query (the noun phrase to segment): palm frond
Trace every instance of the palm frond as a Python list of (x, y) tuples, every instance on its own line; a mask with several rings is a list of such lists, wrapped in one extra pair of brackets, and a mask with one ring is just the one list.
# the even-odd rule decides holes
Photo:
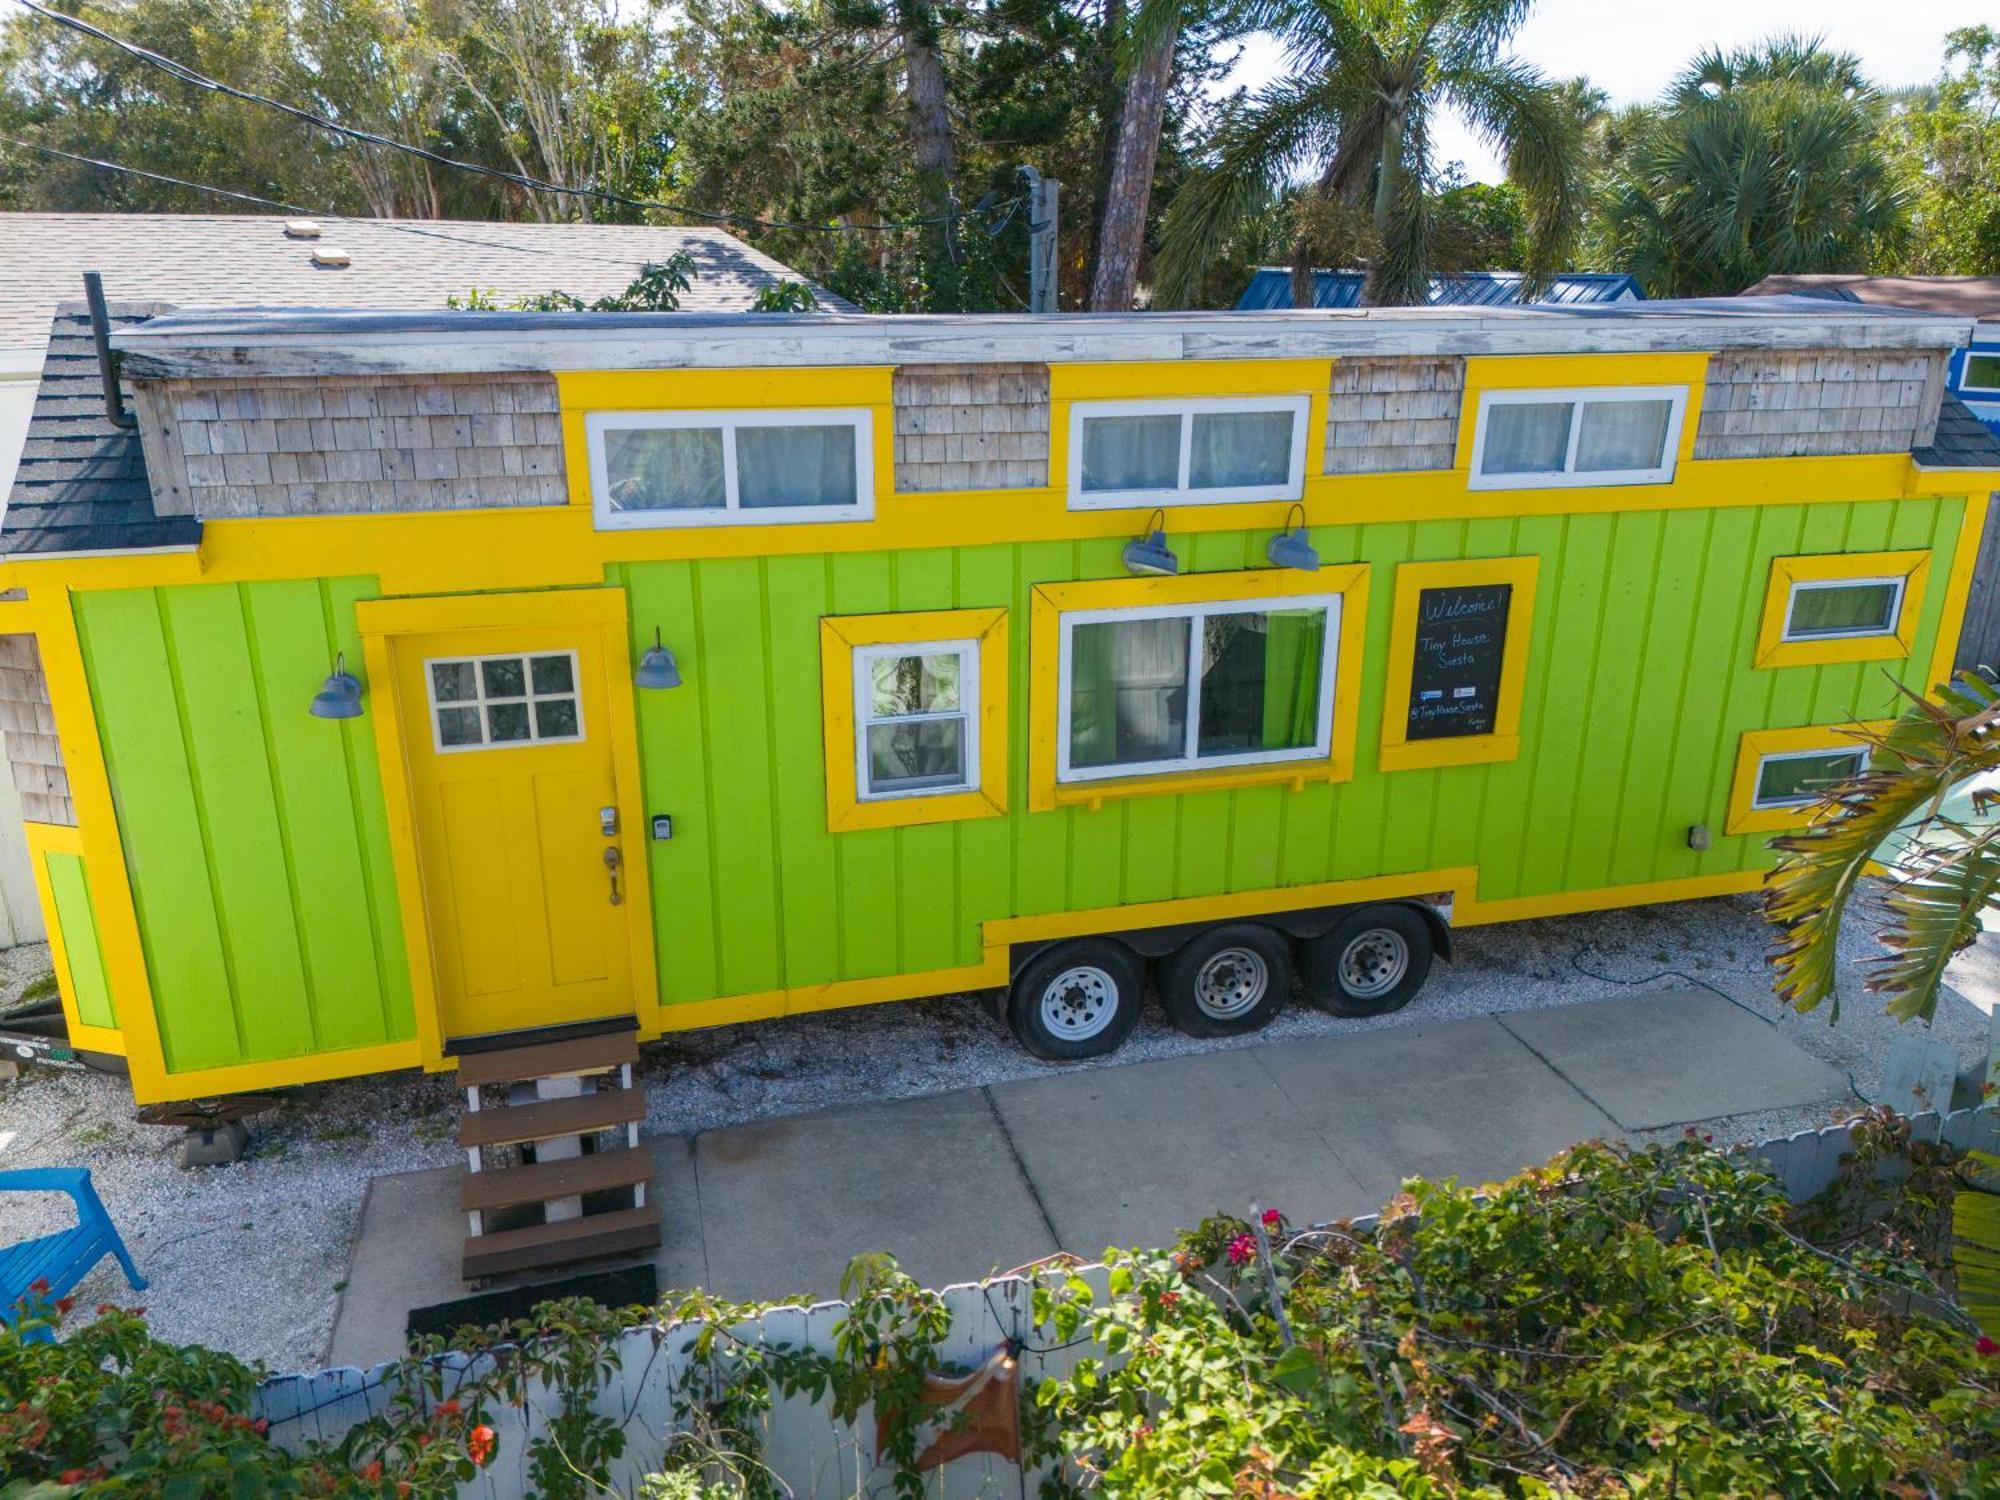
[(1529, 247), (1528, 279), (1538, 291), (1572, 257), (1587, 210), (1586, 175), (1587, 156), (1582, 116), (1561, 85), (1551, 83), (1538, 69), (1515, 59), (1504, 59), (1470, 69), (1440, 75), (1439, 83), (1476, 131), (1505, 154), (1509, 179), (1520, 189), (1527, 210)]

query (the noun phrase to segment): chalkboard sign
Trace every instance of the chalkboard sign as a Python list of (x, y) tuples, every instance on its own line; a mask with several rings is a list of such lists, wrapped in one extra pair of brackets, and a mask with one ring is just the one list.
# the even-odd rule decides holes
[(1426, 588), (1419, 591), (1406, 737), (1410, 741), (1485, 735), (1495, 732), (1506, 630), (1513, 585), (1511, 583)]

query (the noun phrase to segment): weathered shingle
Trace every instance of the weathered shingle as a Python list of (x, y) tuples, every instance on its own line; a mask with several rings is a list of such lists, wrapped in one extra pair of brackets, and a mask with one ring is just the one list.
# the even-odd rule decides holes
[(1930, 445), (1914, 449), (1912, 457), (1918, 465), (1928, 468), (2000, 468), (2000, 438), (1984, 425), (1958, 397), (1948, 392), (1944, 395), (1934, 440)]
[[(15, 556), (114, 550), (126, 551), (192, 547), (199, 539), (200, 523), (186, 517), (160, 517), (154, 511), (138, 431), (118, 427), (105, 416), (102, 385), (88, 316), (79, 305), (65, 305), (54, 317), (26, 442), (0, 529), (0, 554)], [(122, 303), (113, 306), (110, 319), (113, 328), (140, 322), (165, 306)]]

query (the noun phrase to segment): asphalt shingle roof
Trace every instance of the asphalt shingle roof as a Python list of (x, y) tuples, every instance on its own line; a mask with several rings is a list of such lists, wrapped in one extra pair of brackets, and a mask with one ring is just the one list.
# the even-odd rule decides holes
[(1743, 296), (1809, 295), (1979, 318), (2000, 318), (2000, 276), (1872, 276), (1856, 273), (1771, 274), (1743, 291)]
[(2000, 439), (1956, 395), (1945, 392), (1935, 436), (1931, 445), (1913, 450), (1913, 459), (1920, 467), (2000, 469)]
[[(193, 547), (200, 535), (200, 523), (188, 517), (158, 517), (154, 511), (138, 431), (116, 427), (104, 414), (103, 391), (88, 315), (82, 304), (65, 304), (54, 317), (27, 439), (0, 527), (0, 553), (10, 556), (91, 551)], [(164, 308), (122, 302), (111, 306), (109, 320), (113, 329), (135, 323)]]
[[(158, 300), (199, 307), (296, 306), (442, 310), (449, 295), (464, 296), (475, 287), (507, 299), (557, 289), (588, 300), (625, 289), (644, 266), (685, 247), (696, 261), (691, 289), (680, 298), (683, 310), (701, 312), (747, 311), (759, 288), (778, 280), (803, 280), (799, 273), (717, 228), (587, 224), (542, 224), (409, 220), (321, 219), (318, 240), (287, 238), (284, 216), (0, 213), (0, 347), (40, 347), (58, 303), (78, 297), (82, 270), (99, 270), (112, 300)], [(347, 251), (351, 264), (339, 268), (314, 266), (312, 251), (329, 245)], [(851, 311), (848, 304), (815, 287), (823, 305)]]

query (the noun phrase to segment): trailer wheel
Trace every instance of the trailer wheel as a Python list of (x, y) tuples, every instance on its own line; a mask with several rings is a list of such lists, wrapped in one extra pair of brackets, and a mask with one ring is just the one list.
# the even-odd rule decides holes
[(1088, 938), (1059, 943), (1035, 955), (1016, 975), (1009, 993), (1007, 1011), (1010, 1027), (1025, 1048), (1038, 1057), (1058, 1061), (1080, 1060), (1108, 1054), (1119, 1046), (1137, 1022), (1143, 1002), (1144, 968), (1136, 953), (1110, 939)]
[(1422, 986), (1432, 963), (1433, 943), (1429, 926), (1421, 915), (1404, 905), (1383, 904), (1355, 910), (1328, 932), (1301, 945), (1301, 961), (1308, 997), (1322, 1009), (1337, 1016), (1366, 1017), (1387, 1014), (1405, 1006)]
[(1221, 1037), (1254, 1032), (1269, 1024), (1290, 1001), (1294, 972), (1290, 944), (1281, 934), (1258, 924), (1232, 924), (1201, 933), (1160, 963), (1159, 988), (1163, 1006), (1176, 1026), (1193, 1037)]

